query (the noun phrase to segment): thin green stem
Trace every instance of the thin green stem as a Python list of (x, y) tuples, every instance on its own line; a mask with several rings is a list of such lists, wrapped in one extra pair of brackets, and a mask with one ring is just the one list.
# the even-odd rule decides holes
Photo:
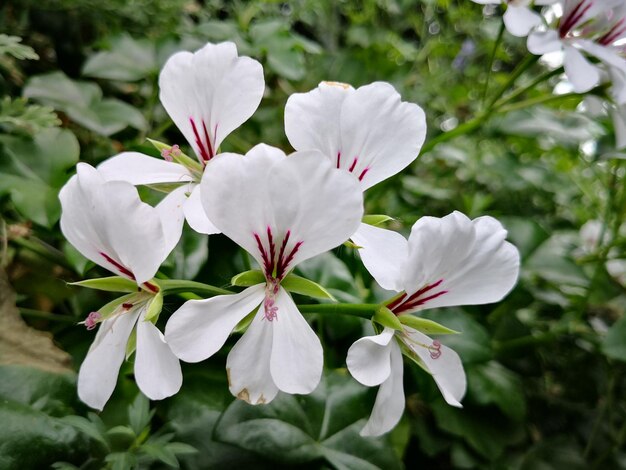
[(493, 106), (517, 80), (525, 71), (538, 61), (539, 57), (540, 56), (528, 55), (513, 71), (506, 82), (501, 86), (495, 94), (488, 102), (486, 108), (486, 113), (491, 114)]
[(497, 51), (501, 43), (505, 29), (504, 23), (502, 22), (492, 51), (490, 55), (487, 74), (484, 86), (481, 100), (481, 104), (484, 106), (486, 100), (490, 82), (494, 62)]
[(507, 106), (503, 106), (495, 109), (497, 113), (506, 113), (542, 104), (553, 102), (565, 101), (569, 99), (574, 98), (582, 99), (582, 95), (575, 93), (566, 93), (568, 94), (555, 95), (541, 96), (534, 98), (511, 104)]
[(518, 97), (521, 96), (534, 88), (541, 83), (548, 80), (554, 76), (563, 73), (563, 67), (546, 72), (537, 78), (527, 85), (519, 88), (510, 94), (505, 96), (499, 100), (493, 105), (496, 107), (500, 107), (503, 105), (512, 101)]
[(41, 311), (33, 309), (23, 308), (19, 308), (19, 311), (22, 316), (33, 318), (42, 319), (48, 320), (56, 322), (71, 323), (77, 323), (76, 318), (68, 315), (64, 315)]
[(169, 295), (185, 293), (193, 293), (211, 296), (233, 294), (234, 292), (226, 289), (202, 283), (193, 281), (179, 280), (159, 279), (158, 283), (162, 290), (164, 295)]
[(24, 238), (22, 237), (18, 237), (10, 240), (11, 242), (36, 254), (47, 260), (59, 265), (71, 271), (75, 270), (66, 259), (62, 252), (35, 237)]
[(377, 304), (307, 304), (305, 305), (298, 305), (298, 308), (301, 313), (337, 314), (342, 314), (360, 317), (366, 319), (370, 319), (381, 306)]

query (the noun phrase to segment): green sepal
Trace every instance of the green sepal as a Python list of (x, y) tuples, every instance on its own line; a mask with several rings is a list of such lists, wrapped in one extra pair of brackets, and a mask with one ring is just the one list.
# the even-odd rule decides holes
[(98, 310), (102, 320), (105, 320), (109, 317), (124, 303), (132, 303), (136, 297), (135, 293), (122, 296), (106, 304)]
[(362, 247), (354, 243), (350, 240), (347, 240), (347, 241), (343, 243), (343, 245), (349, 248), (358, 250), (359, 249), (363, 248)]
[(428, 335), (458, 334), (461, 333), (446, 327), (434, 321), (427, 319), (414, 316), (409, 314), (399, 315), (399, 320), (402, 324)]
[(387, 222), (394, 220), (393, 218), (387, 215), (381, 214), (379, 215), (364, 215), (362, 219), (363, 223), (374, 226), (378, 226), (382, 225)]
[[(172, 155), (173, 161), (201, 174), (203, 171), (202, 165), (197, 161), (191, 158), (185, 154), (181, 151), (180, 155), (176, 156)], [(172, 146), (159, 141), (148, 138), (147, 139), (160, 153), (164, 150), (170, 150)]]
[(234, 276), (231, 280), (231, 284), (234, 286), (243, 287), (247, 287), (267, 282), (264, 275), (260, 270), (250, 270), (238, 274)]
[(161, 311), (163, 306), (163, 291), (159, 289), (159, 292), (155, 294), (148, 305), (146, 315), (145, 313), (144, 321), (150, 321), (155, 324)]
[(251, 323), (255, 316), (259, 308), (255, 308), (254, 310), (241, 320), (239, 322), (235, 327), (233, 330), (233, 333), (241, 333), (245, 332)]
[(73, 283), (69, 283), (69, 285), (89, 288), (103, 291), (116, 292), (139, 292), (139, 287), (135, 282), (128, 279), (117, 276), (112, 276), (103, 278), (89, 279)]
[(410, 359), (421, 368), (426, 372), (431, 375), (432, 375), (424, 363), (418, 355), (401, 341), (400, 340), (399, 344), (403, 355)]
[(127, 361), (134, 352), (136, 350), (137, 338), (137, 333), (136, 328), (133, 328), (133, 329), (127, 343), (126, 348), (125, 358)]
[(324, 288), (324, 287), (317, 283), (308, 279), (292, 274), (288, 274), (281, 283), (281, 286), (289, 292), (300, 294), (319, 299), (329, 299), (336, 302), (336, 300), (333, 295)]
[(398, 318), (391, 310), (384, 306), (381, 306), (376, 312), (371, 320), (383, 326), (396, 330), (402, 330), (402, 324)]
[(230, 291), (206, 284), (200, 283), (195, 281), (191, 281), (174, 279), (153, 279), (151, 282), (159, 286), (164, 295), (170, 295), (184, 293), (196, 293), (213, 296), (218, 295), (224, 295), (233, 294)]

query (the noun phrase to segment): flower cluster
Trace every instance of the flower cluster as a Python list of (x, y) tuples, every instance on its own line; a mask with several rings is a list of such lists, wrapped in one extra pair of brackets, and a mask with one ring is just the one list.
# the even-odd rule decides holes
[[(101, 410), (112, 394), (123, 359), (135, 353), (134, 370), (138, 387), (152, 400), (174, 395), (183, 384), (179, 361), (198, 362), (213, 356), (237, 327), (247, 329), (227, 356), (226, 369), (231, 394), (254, 405), (271, 402), (279, 391), (305, 395), (318, 387), (323, 369), (323, 352), (320, 340), (300, 312), (289, 292), (290, 281), (309, 282), (291, 273), (298, 264), (352, 240), (366, 268), (382, 288), (392, 291), (372, 319), (377, 335), (361, 338), (350, 348), (346, 365), (355, 379), (368, 386), (380, 385), (377, 401), (363, 435), (379, 435), (396, 426), (404, 408), (402, 355), (406, 355), (431, 374), (447, 402), (458, 407), (467, 387), (460, 356), (429, 334), (454, 333), (445, 327), (415, 314), (424, 309), (457, 305), (475, 305), (499, 301), (513, 288), (519, 273), (519, 255), (500, 223), (488, 216), (471, 220), (457, 211), (443, 218), (423, 217), (414, 224), (408, 241), (399, 233), (364, 223), (363, 192), (407, 167), (418, 156), (426, 134), (425, 115), (418, 105), (405, 102), (390, 84), (377, 82), (356, 89), (343, 83), (324, 82), (310, 92), (291, 95), (285, 108), (285, 132), (295, 152), (289, 155), (277, 148), (260, 143), (243, 155), (219, 152), (222, 141), (253, 114), (262, 99), (265, 86), (261, 64), (249, 57), (239, 57), (234, 43), (208, 44), (195, 53), (177, 52), (166, 62), (159, 79), (161, 102), (197, 157), (187, 157), (178, 145), (157, 144), (163, 159), (126, 151), (100, 164), (97, 169), (81, 162), (60, 195), (62, 210), (61, 229), (68, 240), (87, 258), (118, 276), (105, 281), (128, 293), (86, 317), (86, 328), (100, 327), (79, 373), (78, 392), (83, 402)], [(223, 233), (251, 255), (260, 268), (244, 291), (187, 302), (168, 319), (163, 335), (156, 326), (166, 291), (165, 282), (154, 278), (160, 266), (178, 242), (186, 221), (192, 229), (205, 234)], [(169, 194), (154, 208), (141, 201), (135, 186), (168, 182)]]
[[(585, 93), (604, 83), (609, 83), (609, 105), (611, 109), (619, 148), (626, 147), (626, 1), (617, 0), (472, 0), (476, 3), (485, 4), (505, 4), (506, 8), (503, 19), (507, 30), (514, 36), (527, 37), (527, 47), (532, 54), (539, 55), (554, 53), (562, 53), (564, 71), (574, 91), (578, 93)], [(533, 6), (548, 6), (543, 9), (543, 15), (534, 10)]]

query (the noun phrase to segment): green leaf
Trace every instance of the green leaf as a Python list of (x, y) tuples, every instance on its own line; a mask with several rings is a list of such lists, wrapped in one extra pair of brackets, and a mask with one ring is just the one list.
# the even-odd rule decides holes
[(432, 320), (415, 316), (410, 314), (405, 314), (398, 317), (400, 323), (428, 335), (436, 335), (459, 334), (459, 332), (442, 325)]
[(65, 113), (77, 123), (101, 135), (108, 136), (116, 133), (130, 126), (140, 130), (145, 129), (147, 124), (142, 114), (129, 104), (116, 99), (103, 99), (100, 87), (93, 83), (73, 81), (61, 72), (53, 72), (48, 74), (36, 76), (29, 79), (22, 94), (28, 98), (32, 98)]
[(134, 39), (128, 35), (123, 35), (110, 39), (110, 51), (102, 51), (90, 56), (84, 66), (82, 71), (83, 75), (104, 79), (126, 81), (131, 82), (141, 80), (158, 73), (158, 67), (154, 42), (147, 39)]
[(208, 258), (209, 253), (208, 244), (208, 235), (198, 233), (192, 230), (184, 230), (182, 234), (181, 239), (169, 256), (165, 263), (171, 266), (167, 273), (171, 278), (180, 279), (192, 279), (198, 274)]
[(135, 436), (139, 436), (142, 432), (149, 424), (152, 418), (153, 413), (150, 412), (150, 402), (142, 393), (138, 393), (134, 399), (133, 403), (128, 406), (128, 414), (130, 429), (134, 432)]
[(324, 287), (315, 282), (299, 276), (292, 273), (287, 275), (281, 284), (287, 291), (308, 296), (313, 298), (322, 299), (336, 300), (331, 293), (327, 291)]
[(135, 282), (128, 279), (117, 276), (93, 279), (89, 279), (68, 284), (70, 285), (111, 292), (137, 292), (139, 288)]
[(610, 358), (622, 361), (626, 361), (626, 315), (620, 318), (608, 331), (606, 336), (603, 341), (601, 347), (605, 355)]
[(256, 453), (264, 458), (292, 466), (315, 462), (322, 457), (335, 468), (350, 469), (398, 469), (402, 466), (386, 438), (363, 438), (359, 434), (371, 409), (371, 400), (364, 399), (369, 392), (349, 378), (346, 374), (329, 373), (312, 395), (298, 397), (281, 393), (269, 405), (253, 407), (241, 401), (234, 401), (223, 414), (214, 432), (216, 439)]
[(111, 464), (110, 469), (113, 470), (128, 470), (136, 467), (136, 459), (135, 455), (129, 452), (116, 452), (106, 455), (105, 461)]
[(159, 316), (162, 310), (163, 306), (163, 291), (159, 290), (153, 297), (149, 304), (143, 321), (150, 321), (155, 323)]
[(106, 449), (108, 450), (109, 446), (105, 435), (102, 430), (97, 424), (90, 420), (81, 416), (66, 416), (60, 419), (65, 423), (66, 423), (76, 428), (86, 435), (102, 445)]
[(307, 260), (297, 266), (296, 270), (299, 274), (308, 279), (312, 280), (321, 285), (336, 299), (341, 302), (356, 303), (362, 303), (361, 294), (357, 287), (357, 283), (353, 275), (344, 262), (338, 259), (331, 251)]
[(147, 443), (141, 446), (141, 451), (150, 456), (172, 467), (179, 468), (180, 465), (176, 456), (168, 446), (154, 445)]
[(231, 283), (233, 286), (244, 287), (252, 286), (266, 282), (264, 274), (258, 270), (250, 270), (238, 274), (231, 279)]
[(373, 317), (373, 321), (385, 327), (400, 331), (402, 330), (402, 324), (400, 320), (391, 310), (384, 306), (381, 306), (376, 312)]
[(126, 345), (125, 358), (126, 361), (128, 361), (132, 354), (135, 352), (137, 343), (137, 329), (133, 328)]
[(127, 426), (122, 425), (118, 425), (111, 428), (106, 431), (107, 437), (113, 439), (117, 442), (123, 442), (130, 446), (137, 436), (131, 428)]
[(362, 221), (363, 223), (368, 224), (374, 226), (380, 226), (386, 223), (387, 222), (394, 220), (392, 217), (385, 215), (364, 215)]
[(0, 100), (0, 127), (9, 133), (21, 133), (28, 134), (32, 136), (37, 134), (47, 128), (59, 126), (61, 122), (51, 107), (29, 104), (25, 98), (17, 98), (13, 99), (7, 96)]
[(476, 365), (468, 369), (468, 388), (472, 396), (476, 402), (485, 405), (494, 403), (508, 416), (512, 419), (519, 421), (523, 419), (526, 413), (526, 403), (524, 395), (522, 383), (518, 376), (500, 364), (494, 361), (487, 362), (489, 363)]

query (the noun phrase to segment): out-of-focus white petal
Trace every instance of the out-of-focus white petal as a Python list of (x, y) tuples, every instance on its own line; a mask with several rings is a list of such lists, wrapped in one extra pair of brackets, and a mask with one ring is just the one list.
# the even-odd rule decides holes
[(572, 46), (566, 46), (564, 49), (564, 69), (568, 79), (572, 84), (576, 93), (584, 93), (590, 90), (600, 82), (600, 73), (598, 67), (590, 63), (582, 54), (579, 50)]
[(458, 354), (448, 347), (441, 344), (437, 344), (433, 347), (433, 340), (424, 334), (413, 329), (405, 326), (404, 330), (407, 337), (403, 341), (408, 346), (417, 354), (433, 377), (444, 398), (448, 404), (458, 407), (462, 407), (460, 402), (465, 394), (467, 385), (466, 378), (462, 363)]
[[(304, 318), (287, 292), (281, 287), (275, 299), (276, 317), (271, 322), (274, 331), (270, 365), (270, 371), (274, 382), (279, 389), (288, 393), (308, 394), (314, 390), (319, 383), (323, 368), (323, 351), (319, 338)], [(265, 321), (269, 321), (266, 317)]]
[(391, 361), (390, 356), (393, 343), (394, 330), (389, 328), (385, 328), (382, 333), (374, 336), (369, 336), (361, 338), (354, 343), (349, 349), (346, 361), (348, 369), (353, 377), (362, 384), (368, 386), (376, 386), (388, 379), (391, 372)]
[(405, 305), (414, 302), (414, 308), (405, 308), (406, 311), (445, 306), (486, 304), (501, 300), (515, 285), (519, 272), (519, 252), (513, 245), (505, 240), (507, 232), (497, 220), (491, 217), (481, 217), (472, 221), (460, 212), (455, 212), (443, 218), (423, 217), (414, 224), (408, 243), (409, 249), (404, 289), (408, 296)]
[(115, 388), (120, 368), (125, 356), (128, 339), (140, 313), (141, 306), (127, 312), (122, 313), (102, 322), (95, 339), (80, 368), (78, 376), (78, 395), (83, 402), (95, 409), (102, 410)]
[(589, 54), (594, 56), (606, 64), (615, 69), (619, 70), (622, 74), (626, 73), (626, 59), (619, 54), (617, 52), (614, 48), (601, 45), (589, 40), (577, 40), (576, 43), (578, 47)]
[(562, 44), (557, 31), (550, 29), (543, 31), (533, 31), (528, 35), (527, 42), (527, 47), (530, 52), (535, 55), (541, 55), (562, 50)]
[(191, 192), (183, 208), (185, 217), (188, 223), (192, 229), (199, 233), (208, 234), (216, 234), (220, 232), (211, 222), (205, 212), (201, 202), (201, 198), (200, 194), (201, 190), (201, 185), (191, 185), (186, 189)]
[(192, 175), (184, 166), (173, 162), (169, 162), (145, 155), (138, 152), (123, 152), (106, 160), (99, 165), (97, 169), (104, 179), (108, 181), (125, 181), (135, 185), (143, 185), (159, 183), (180, 183), (192, 181)]
[(163, 335), (153, 323), (144, 320), (143, 315), (137, 324), (137, 339), (134, 370), (136, 382), (141, 391), (149, 398), (153, 400), (160, 400), (173, 395), (179, 391), (182, 384), (182, 374), (179, 361), (165, 341)]
[(390, 344), (390, 353), (391, 373), (385, 382), (380, 386), (372, 412), (368, 421), (360, 433), (363, 436), (378, 436), (387, 432), (394, 428), (400, 420), (404, 411), (405, 405), (405, 399), (403, 385), (403, 362), (401, 350), (397, 343), (393, 340)]
[(364, 265), (380, 286), (388, 290), (400, 291), (403, 289), (404, 267), (408, 254), (408, 242), (400, 233), (361, 223), (358, 230), (351, 238), (358, 247), (359, 254)]
[(208, 358), (214, 354), (223, 346), (231, 332), (240, 321), (257, 307), (263, 301), (265, 284), (260, 284), (246, 289), (240, 293), (232, 295), (222, 295), (203, 300), (189, 300), (175, 312), (169, 319), (165, 329), (165, 338), (171, 349), (177, 357), (186, 362), (198, 362)]
[(156, 209), (142, 202), (139, 197), (136, 188), (129, 183), (120, 181), (105, 182), (97, 170), (85, 163), (78, 163), (77, 168), (77, 175), (73, 176), (61, 190), (59, 196), (62, 206), (61, 229), (67, 240), (86, 257), (97, 264), (115, 273), (128, 278), (135, 278), (139, 285), (152, 278), (167, 255), (165, 237), (160, 216)]
[(257, 145), (244, 157), (233, 154), (224, 154), (215, 159), (206, 169), (203, 177), (201, 195), (203, 206), (212, 223), (226, 235), (253, 255), (262, 267), (268, 264), (283, 265), (283, 275), (299, 262), (331, 249), (346, 241), (357, 229), (363, 214), (362, 194), (357, 180), (345, 172), (337, 170), (316, 151), (297, 152), (287, 158), (277, 149), (264, 145)]
[(542, 24), (542, 17), (527, 6), (518, 6), (511, 4), (509, 4), (506, 11), (503, 16), (504, 23), (508, 32), (517, 37), (524, 37), (528, 35), (532, 29)]
[(229, 353), (226, 364), (230, 390), (233, 395), (251, 404), (262, 404), (271, 402), (278, 393), (278, 389), (273, 380), (270, 371), (270, 364), (272, 352), (273, 334), (273, 323), (265, 319), (262, 309), (260, 309), (242, 338), (238, 341)]
[(616, 138), (616, 148), (619, 150), (626, 148), (626, 106), (622, 106), (616, 108), (611, 111), (611, 114), (614, 126), (614, 130)]
[(236, 46), (231, 42), (216, 44), (208, 44), (193, 54), (188, 52), (178, 52), (168, 59), (159, 77), (160, 99), (167, 112), (193, 148), (200, 160), (205, 162), (214, 157), (223, 139), (247, 120), (259, 106), (264, 90), (263, 70), (260, 63), (248, 57), (238, 57)]

